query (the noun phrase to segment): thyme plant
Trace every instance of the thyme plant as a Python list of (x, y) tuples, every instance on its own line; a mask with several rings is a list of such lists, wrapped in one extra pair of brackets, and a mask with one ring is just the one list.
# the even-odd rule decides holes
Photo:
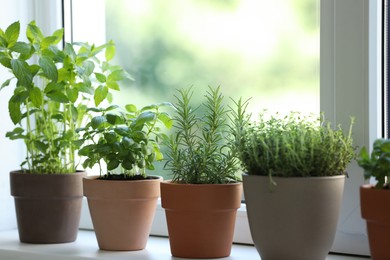
[(364, 169), (364, 178), (367, 179), (374, 177), (377, 182), (374, 188), (381, 189), (390, 189), (390, 139), (376, 139), (373, 144), (373, 149), (370, 155), (365, 147), (362, 148), (359, 155), (357, 159), (358, 165)]
[[(177, 113), (173, 116), (175, 133), (166, 138), (165, 143), (167, 146), (167, 161), (164, 169), (171, 170), (173, 175), (172, 182), (190, 184), (223, 184), (237, 181), (236, 173), (238, 169), (238, 161), (233, 151), (229, 141), (230, 135), (230, 129), (228, 123), (228, 115), (229, 111), (224, 104), (224, 98), (220, 91), (220, 87), (216, 88), (209, 87), (204, 100), (200, 107), (194, 108), (191, 103), (193, 92), (192, 88), (178, 90), (178, 96), (175, 96), (176, 102), (174, 105)], [(203, 116), (196, 116), (199, 109)]]
[(278, 115), (267, 115), (265, 112), (261, 113), (256, 122), (251, 122), (248, 115), (245, 114), (247, 103), (240, 100), (236, 104), (237, 107), (233, 119), (233, 130), (235, 138), (235, 146), (239, 155), (240, 160), (245, 171), (249, 174), (270, 176), (272, 182), (272, 176), (295, 177), (322, 176), (329, 176), (346, 174), (346, 168), (355, 155), (355, 149), (352, 143), (352, 132), (353, 118), (348, 132), (346, 135), (339, 125), (335, 130), (330, 123), (325, 120), (323, 115), (319, 116), (312, 115), (308, 116), (295, 112), (283, 117)]
[[(115, 47), (112, 42), (99, 46), (92, 45), (85, 43), (65, 43), (62, 50), (58, 46), (63, 37), (63, 29), (59, 29), (49, 36), (45, 36), (34, 21), (28, 24), (26, 31), (27, 42), (19, 41), (20, 31), (20, 22), (15, 22), (4, 30), (0, 29), (0, 63), (12, 73), (13, 77), (2, 83), (0, 90), (9, 86), (14, 86), (14, 91), (8, 103), (9, 113), (11, 120), (17, 126), (11, 131), (7, 132), (6, 136), (12, 140), (22, 139), (26, 146), (26, 157), (21, 166), (23, 170), (32, 173), (71, 173), (76, 171), (76, 162), (75, 155), (81, 144), (78, 136), (75, 130), (80, 127), (86, 117), (90, 100), (94, 101), (93, 106), (97, 106), (105, 100), (111, 100), (110, 90), (120, 90), (117, 82), (129, 76), (122, 69), (109, 63), (115, 53)], [(104, 60), (100, 60), (98, 55), (105, 50)]]
[(161, 126), (164, 126), (169, 129), (172, 125), (172, 121), (168, 113), (161, 111), (162, 107), (171, 106), (171, 103), (160, 103), (162, 104), (151, 105), (138, 110), (135, 105), (131, 104), (126, 105), (124, 110), (117, 106), (110, 106), (105, 109), (92, 109), (97, 115), (92, 118), (85, 127), (76, 130), (82, 134), (82, 142), (86, 144), (79, 150), (79, 155), (87, 157), (83, 163), (84, 168), (91, 168), (98, 163), (100, 171), (100, 178), (113, 179), (142, 179), (147, 178), (146, 170), (154, 170), (154, 160), (161, 161), (163, 157), (159, 144), (162, 135)]

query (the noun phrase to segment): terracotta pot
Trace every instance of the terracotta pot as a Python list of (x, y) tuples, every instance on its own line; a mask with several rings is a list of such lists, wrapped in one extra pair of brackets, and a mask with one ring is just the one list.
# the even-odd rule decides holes
[(360, 188), (361, 216), (367, 221), (367, 227), (369, 243), (371, 254), (371, 259), (375, 260), (390, 259), (389, 243), (390, 225), (390, 190), (376, 189), (371, 185), (362, 185)]
[(25, 173), (18, 171), (12, 171), (10, 174), (10, 182), (11, 194), (14, 198), (19, 236), (21, 242), (32, 243), (61, 243), (72, 242), (76, 240), (79, 226), (83, 195), (82, 184), (82, 178), (86, 173), (80, 172), (69, 174), (35, 174)]
[(262, 259), (314, 260), (319, 259), (324, 260), (328, 254), (333, 242), (336, 230), (343, 191), (345, 176), (323, 177), (308, 177), (272, 178), (278, 184), (273, 191), (270, 190), (269, 176), (243, 175), (244, 191), (251, 234), (255, 245)]
[(83, 179), (84, 193), (88, 200), (88, 204), (99, 248), (105, 250), (116, 250), (120, 251), (141, 250), (145, 248), (150, 232), (157, 204), (157, 200), (160, 195), (160, 183), (163, 177), (157, 177), (147, 180), (133, 180), (129, 181), (119, 180), (97, 180), (95, 175), (94, 177), (86, 177)]
[(161, 183), (161, 196), (162, 206), (165, 210), (168, 228), (170, 246), (172, 255), (177, 257), (194, 258), (211, 258), (226, 257), (230, 255), (233, 237), (237, 209), (241, 206), (242, 183), (226, 184), (200, 184), (196, 185), (188, 184), (175, 184), (168, 181)]

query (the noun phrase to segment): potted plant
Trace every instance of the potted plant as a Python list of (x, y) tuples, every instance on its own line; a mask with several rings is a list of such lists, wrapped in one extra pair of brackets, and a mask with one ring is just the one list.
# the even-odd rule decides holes
[[(26, 157), (21, 166), (21, 170), (10, 172), (11, 195), (14, 195), (20, 241), (32, 243), (55, 243), (70, 242), (76, 240), (82, 201), (82, 177), (86, 174), (77, 170), (76, 153), (81, 144), (75, 129), (79, 127), (85, 118), (88, 104), (91, 98), (97, 107), (103, 100), (111, 98), (108, 89), (118, 89), (117, 81), (125, 76), (123, 70), (108, 64), (114, 54), (114, 45), (110, 43), (100, 46), (89, 45), (85, 43), (73, 44), (65, 43), (63, 49), (57, 48), (63, 37), (63, 29), (59, 29), (49, 36), (44, 36), (39, 27), (33, 22), (29, 23), (26, 30), (27, 42), (20, 41), (20, 22), (15, 22), (4, 30), (0, 30), (0, 63), (12, 73), (13, 77), (7, 80), (1, 85), (0, 89), (14, 85), (14, 93), (10, 98), (8, 104), (10, 118), (16, 126), (12, 131), (7, 132), (6, 136), (11, 139), (24, 141), (26, 148)], [(97, 55), (105, 49), (105, 60), (101, 61)]]
[(99, 247), (104, 250), (140, 250), (145, 248), (150, 231), (156, 208), (157, 200), (160, 195), (160, 183), (163, 177), (155, 176), (148, 176), (146, 170), (154, 170), (154, 160), (163, 160), (163, 155), (160, 150), (159, 143), (161, 126), (171, 127), (172, 121), (166, 112), (161, 111), (162, 106), (170, 106), (169, 102), (147, 106), (138, 111), (134, 104), (125, 105), (125, 110), (116, 106), (111, 106), (106, 109), (93, 109), (97, 113), (84, 128), (77, 129), (83, 134), (82, 139), (85, 144), (78, 153), (86, 158), (82, 166), (91, 168), (95, 165), (99, 164), (100, 176), (88, 176), (83, 179), (84, 194), (87, 198), (91, 216)]
[(234, 115), (234, 125), (235, 145), (246, 174), (243, 175), (244, 192), (251, 233), (255, 245), (262, 259), (325, 259), (332, 245), (335, 235), (347, 166), (354, 157), (354, 151), (351, 134), (352, 122), (348, 134), (344, 134), (341, 128), (334, 129), (324, 118), (311, 115), (306, 116), (299, 113), (292, 113), (286, 116), (269, 115), (265, 112), (260, 114), (257, 122), (251, 122), (249, 116), (245, 114), (247, 103), (240, 100), (236, 103), (237, 109)]
[(357, 162), (364, 170), (364, 175), (365, 179), (375, 178), (377, 184), (365, 184), (360, 187), (360, 192), (361, 212), (362, 216), (366, 221), (371, 255), (372, 259), (390, 259), (390, 253), (388, 249), (388, 235), (390, 231), (390, 211), (387, 206), (390, 204), (390, 194), (389, 190), (390, 186), (390, 139), (376, 139), (373, 144), (373, 149), (370, 155), (364, 146), (361, 150)]
[[(180, 96), (176, 96), (174, 123), (175, 133), (165, 140), (167, 145), (167, 160), (165, 168), (171, 171), (173, 175), (172, 180), (161, 182), (161, 196), (162, 206), (165, 210), (168, 229), (171, 252), (173, 256), (191, 258), (210, 258), (225, 257), (230, 255), (233, 237), (236, 213), (241, 203), (242, 184), (237, 181), (236, 173), (238, 169), (237, 160), (230, 144), (230, 129), (228, 123), (228, 111), (225, 107), (223, 97), (219, 88), (210, 88), (205, 96), (206, 100), (196, 109), (192, 108), (191, 101), (193, 93), (191, 88), (178, 91)], [(195, 115), (196, 110), (203, 114), (202, 118)]]

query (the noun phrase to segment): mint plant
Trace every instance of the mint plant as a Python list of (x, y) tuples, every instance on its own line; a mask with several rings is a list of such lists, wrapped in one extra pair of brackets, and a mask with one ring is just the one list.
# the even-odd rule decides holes
[(88, 122), (86, 126), (77, 130), (82, 134), (81, 142), (86, 144), (79, 150), (79, 155), (87, 157), (83, 163), (84, 168), (91, 168), (98, 163), (100, 170), (100, 177), (107, 179), (143, 179), (147, 178), (146, 170), (154, 170), (154, 162), (163, 160), (163, 155), (158, 144), (164, 135), (161, 127), (171, 128), (172, 124), (172, 120), (168, 113), (160, 110), (164, 107), (168, 107), (173, 106), (169, 103), (162, 103), (144, 107), (138, 111), (134, 104), (127, 104), (124, 109), (114, 105), (104, 109), (91, 109), (96, 115)]
[[(164, 142), (168, 147), (165, 169), (172, 171), (172, 182), (190, 184), (223, 184), (237, 181), (238, 161), (232, 149), (230, 140), (231, 136), (228, 121), (228, 115), (229, 111), (224, 103), (224, 98), (219, 88), (210, 88), (205, 96), (205, 100), (200, 107), (194, 108), (191, 103), (193, 92), (192, 88), (178, 90), (179, 94), (174, 105), (177, 113), (173, 116), (175, 133), (166, 138)], [(200, 117), (196, 115), (198, 108), (204, 116)]]
[[(62, 50), (58, 46), (63, 37), (63, 29), (59, 29), (49, 36), (45, 36), (34, 21), (28, 24), (26, 31), (27, 42), (19, 41), (20, 31), (20, 23), (16, 22), (12, 24), (5, 30), (0, 29), (0, 63), (12, 73), (13, 77), (2, 83), (0, 90), (6, 87), (14, 86), (14, 91), (8, 103), (9, 113), (11, 120), (16, 126), (13, 130), (6, 133), (7, 137), (13, 140), (23, 140), (27, 149), (26, 159), (21, 165), (22, 169), (31, 173), (71, 173), (76, 171), (76, 151), (80, 148), (81, 142), (75, 130), (81, 126), (88, 114), (88, 108), (93, 99), (93, 106), (98, 106), (104, 101), (112, 100), (110, 90), (119, 90), (118, 81), (129, 77), (121, 67), (109, 65), (114, 56), (116, 48), (112, 42), (99, 46), (91, 45), (87, 43), (65, 43)], [(98, 56), (104, 51), (103, 60)]]
[(357, 159), (358, 165), (364, 169), (364, 178), (369, 180), (372, 176), (377, 182), (374, 188), (381, 189), (390, 189), (390, 139), (376, 139), (373, 144), (373, 149), (371, 153), (368, 152), (366, 147), (362, 148)]
[(346, 169), (348, 165), (355, 156), (355, 148), (353, 147), (352, 132), (353, 119), (352, 118), (349, 130), (345, 135), (340, 126), (333, 128), (331, 124), (325, 120), (323, 115), (319, 116), (312, 115), (308, 116), (303, 115), (297, 112), (293, 112), (286, 116), (270, 115), (265, 112), (261, 113), (255, 122), (251, 122), (250, 117), (245, 113), (247, 103), (240, 100), (236, 103), (236, 107), (233, 119), (233, 130), (235, 138), (234, 144), (239, 156), (243, 168), (248, 174), (270, 176), (271, 180), (273, 176), (292, 177), (329, 176), (346, 174)]

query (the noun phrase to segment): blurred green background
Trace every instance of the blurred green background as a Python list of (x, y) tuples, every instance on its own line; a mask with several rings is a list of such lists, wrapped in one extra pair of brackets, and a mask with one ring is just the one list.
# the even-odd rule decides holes
[(116, 43), (117, 49), (116, 61), (127, 69), (134, 78), (135, 82), (129, 82), (122, 89), (129, 94), (119, 96), (121, 102), (134, 102), (144, 104), (165, 101), (172, 101), (176, 89), (193, 85), (197, 93), (196, 97), (200, 99), (208, 85), (222, 87), (225, 96), (251, 98), (251, 110), (255, 112), (265, 109), (284, 111), (294, 110), (319, 112), (319, 29), (318, 0), (187, 0), (106, 0), (106, 29), (107, 39), (111, 39)]

